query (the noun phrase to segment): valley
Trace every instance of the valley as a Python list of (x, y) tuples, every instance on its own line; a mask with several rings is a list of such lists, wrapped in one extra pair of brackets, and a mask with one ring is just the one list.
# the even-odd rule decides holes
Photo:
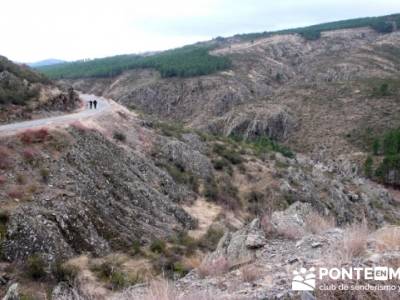
[[(62, 63), (43, 67), (53, 79), (3, 58), (0, 63), (0, 292), (4, 300), (25, 299), (162, 299), (390, 299), (396, 299), (397, 293), (350, 291), (341, 294), (318, 289), (313, 292), (291, 290), (292, 273), (300, 268), (387, 266), (400, 268), (400, 198), (399, 194), (400, 112), (400, 33), (395, 26), (398, 14), (381, 18), (392, 25), (387, 32), (370, 20), (346, 21), (304, 29), (224, 38), (142, 57), (126, 55), (84, 62)], [(98, 109), (90, 109), (88, 101), (98, 100)]]

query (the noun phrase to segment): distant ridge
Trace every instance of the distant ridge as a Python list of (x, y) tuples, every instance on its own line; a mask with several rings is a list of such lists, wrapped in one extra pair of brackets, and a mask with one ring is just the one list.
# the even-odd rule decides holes
[[(210, 41), (202, 42), (161, 52), (157, 52), (152, 55), (119, 55), (86, 61), (84, 60), (53, 65), (43, 65), (36, 68), (51, 79), (66, 79), (112, 77), (121, 74), (124, 70), (152, 68), (158, 70), (162, 77), (190, 77), (206, 75), (231, 68), (231, 61), (229, 57), (209, 55), (209, 51), (228, 41), (232, 38), (218, 37)], [(387, 16), (359, 18), (326, 23), (319, 24), (305, 27), (269, 32), (238, 34), (232, 37), (235, 39), (252, 41), (255, 39), (281, 34), (298, 34), (308, 41), (317, 40), (321, 37), (321, 32), (353, 28), (369, 27), (382, 34), (393, 32), (400, 28), (400, 14), (385, 15)]]
[(54, 65), (64, 63), (67, 61), (56, 59), (46, 59), (37, 62), (29, 63), (27, 65), (33, 68), (41, 67), (46, 66)]

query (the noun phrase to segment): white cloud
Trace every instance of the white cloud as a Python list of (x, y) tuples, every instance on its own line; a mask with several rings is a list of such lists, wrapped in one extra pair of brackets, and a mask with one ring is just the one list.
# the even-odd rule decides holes
[(245, 1), (211, 0), (186, 1), (182, 0), (147, 0), (143, 1), (133, 0), (115, 0), (111, 1), (77, 0), (3, 0), (1, 5), (2, 13), (0, 20), (1, 36), (0, 53), (18, 61), (34, 61), (51, 57), (71, 60), (90, 57), (99, 57), (127, 53), (132, 53), (166, 49), (222, 35), (279, 29), (347, 18), (400, 12), (400, 1), (396, 0), (352, 0), (327, 0), (323, 1), (309, 0), (251, 0)]

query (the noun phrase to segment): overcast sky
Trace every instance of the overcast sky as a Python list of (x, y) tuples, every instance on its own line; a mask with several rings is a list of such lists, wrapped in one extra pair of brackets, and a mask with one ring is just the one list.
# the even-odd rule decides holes
[(308, 25), (324, 22), (356, 17), (383, 15), (400, 12), (400, 0), (236, 0), (109, 0), (2, 0), (0, 22), (0, 55), (4, 55), (15, 61), (30, 62), (50, 58), (72, 60), (167, 49), (208, 39), (218, 36), (229, 36), (238, 33), (268, 31)]

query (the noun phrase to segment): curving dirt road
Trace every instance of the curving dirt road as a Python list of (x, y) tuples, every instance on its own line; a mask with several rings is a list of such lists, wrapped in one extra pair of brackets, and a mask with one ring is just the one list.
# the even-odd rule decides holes
[[(70, 114), (46, 118), (15, 123), (0, 126), (0, 135), (9, 135), (17, 133), (19, 131), (34, 128), (45, 126), (60, 125), (66, 125), (84, 118), (84, 119), (104, 113), (112, 110), (112, 106), (109, 100), (104, 98), (92, 95), (84, 94), (80, 94), (80, 98), (83, 102), (84, 106), (81, 110)], [(91, 100), (95, 100), (98, 102), (97, 109), (90, 109), (88, 102)]]

